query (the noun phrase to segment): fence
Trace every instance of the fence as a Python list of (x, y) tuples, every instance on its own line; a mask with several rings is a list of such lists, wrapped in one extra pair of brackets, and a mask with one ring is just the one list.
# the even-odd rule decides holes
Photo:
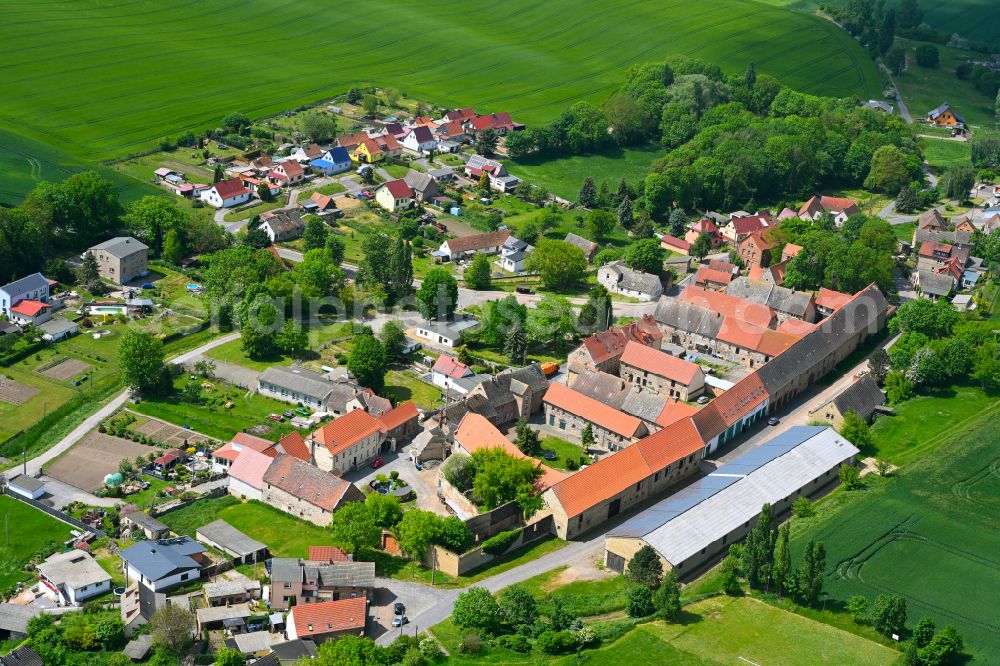
[(108, 537), (106, 533), (98, 529), (84, 523), (72, 517), (65, 513), (36, 500), (31, 499), (10, 491), (5, 484), (0, 490), (4, 494), (11, 498), (27, 504), (48, 514), (59, 520), (79, 529), (91, 533), (100, 538)]
[(517, 538), (504, 553), (493, 555), (483, 551), (482, 546), (478, 546), (462, 554), (457, 554), (438, 546), (433, 546), (425, 555), (424, 564), (429, 567), (434, 566), (439, 570), (453, 577), (461, 576), (473, 570), (486, 565), (500, 557), (515, 550), (554, 533), (554, 523), (551, 514), (536, 522), (522, 528)]

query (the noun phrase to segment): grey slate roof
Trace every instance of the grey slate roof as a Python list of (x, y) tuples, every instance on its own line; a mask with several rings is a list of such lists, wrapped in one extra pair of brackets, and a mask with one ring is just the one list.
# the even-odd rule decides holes
[(574, 233), (569, 232), (563, 241), (581, 249), (589, 261), (599, 248), (599, 245)]
[(864, 419), (868, 420), (877, 408), (885, 403), (885, 396), (878, 386), (876, 381), (871, 374), (865, 374), (834, 398), (833, 402), (842, 415), (850, 410), (855, 412)]
[(579, 375), (570, 387), (576, 391), (616, 409), (620, 409), (629, 392), (629, 385), (623, 380), (618, 377), (608, 373), (599, 371), (595, 372), (586, 372)]
[(122, 516), (142, 528), (147, 529), (153, 532), (160, 532), (170, 529), (163, 522), (152, 516), (137, 509), (122, 514)]
[[(289, 641), (275, 644), (271, 646), (272, 654), (277, 656), (280, 660), (295, 660), (303, 657), (310, 658), (316, 658), (318, 654), (316, 646), (313, 641), (306, 639), (297, 639)], [(256, 665), (261, 662), (255, 662)]]
[(441, 336), (451, 339), (455, 339), (459, 337), (463, 331), (478, 325), (478, 321), (474, 319), (461, 319), (463, 320), (422, 322), (417, 328), (430, 331)]
[(955, 284), (955, 279), (949, 274), (942, 274), (927, 270), (919, 270), (918, 275), (918, 280), (922, 293), (925, 293), (936, 296), (946, 296), (951, 292)]
[(39, 325), (38, 328), (45, 333), (52, 335), (59, 335), (63, 333), (79, 329), (78, 325), (70, 320), (62, 317), (57, 317)]
[(647, 392), (643, 392), (634, 386), (629, 392), (622, 403), (620, 410), (626, 413), (651, 423), (655, 423), (657, 419), (662, 412), (667, 402), (666, 397)]
[(118, 258), (125, 258), (141, 251), (150, 249), (147, 246), (133, 237), (124, 236), (113, 238), (92, 247), (91, 250), (102, 250)]
[(335, 384), (325, 378), (323, 374), (302, 368), (296, 368), (280, 366), (273, 366), (268, 368), (259, 376), (258, 381), (263, 382), (287, 389), (323, 402), (331, 393)]
[(297, 558), (276, 558), (271, 558), (271, 576), (272, 582), (297, 582), (302, 580), (302, 571), (300, 563)]
[(185, 535), (178, 538), (153, 541), (140, 541), (121, 553), (122, 559), (153, 582), (176, 572), (193, 569), (200, 569), (200, 564), (190, 556), (205, 552), (205, 547)]
[(212, 583), (206, 583), (202, 589), (208, 599), (223, 597), (235, 596), (244, 594), (254, 591), (259, 591), (261, 586), (259, 581), (246, 581), (222, 580)]
[(746, 277), (740, 277), (731, 281), (725, 290), (727, 294), (755, 302), (777, 311), (789, 314), (796, 317), (804, 317), (812, 301), (812, 295), (807, 292), (801, 292), (764, 282), (752, 281)]
[(31, 647), (24, 645), (12, 651), (4, 656), (0, 657), (0, 663), (4, 666), (44, 666), (42, 659)]
[(429, 192), (431, 196), (437, 196), (437, 184), (434, 178), (430, 174), (419, 172), (415, 170), (410, 170), (405, 175), (404, 180), (412, 189), (425, 195)]
[(0, 603), (0, 630), (24, 634), (27, 632), (27, 621), (43, 612), (36, 606), (28, 606), (5, 603)]
[(925, 241), (944, 242), (958, 245), (971, 246), (972, 242), (972, 232), (960, 231), (935, 231), (931, 229), (922, 229), (918, 228), (915, 232), (914, 237), (914, 244), (917, 248)]
[(21, 489), (27, 492), (32, 493), (43, 487), (44, 483), (36, 478), (24, 474), (20, 474), (8, 481), (8, 485)]
[(63, 584), (75, 589), (110, 581), (112, 577), (88, 553), (75, 549), (70, 551), (54, 554), (38, 565), (38, 571), (51, 582), (57, 585)]
[(262, 551), (267, 548), (266, 544), (251, 538), (223, 520), (219, 519), (198, 528), (197, 533), (199, 537), (218, 545), (225, 550), (235, 552), (241, 557)]
[(131, 659), (137, 661), (144, 659), (149, 652), (152, 646), (152, 634), (143, 634), (134, 639), (126, 645), (122, 652)]
[(664, 298), (659, 301), (654, 313), (656, 321), (666, 326), (712, 339), (716, 338), (723, 323), (724, 315), (692, 303), (684, 302), (674, 298)]
[(654, 275), (631, 269), (626, 266), (623, 261), (617, 261), (602, 267), (602, 271), (610, 271), (616, 273), (619, 277), (619, 288), (651, 295), (662, 289), (659, 277)]
[(375, 562), (342, 562), (338, 561), (327, 564), (317, 565), (306, 565), (307, 577), (317, 579), (322, 587), (347, 587), (370, 588), (374, 587), (375, 575)]
[(12, 295), (46, 288), (48, 285), (48, 280), (40, 273), (35, 273), (19, 279), (2, 286), (0, 290)]

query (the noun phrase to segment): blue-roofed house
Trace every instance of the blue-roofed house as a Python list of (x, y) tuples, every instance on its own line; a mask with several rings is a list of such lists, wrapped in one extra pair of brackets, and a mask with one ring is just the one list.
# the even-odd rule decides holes
[(352, 164), (350, 156), (347, 150), (343, 147), (337, 146), (326, 151), (318, 158), (311, 161), (310, 166), (314, 172), (324, 175), (332, 175), (345, 172), (351, 169)]
[(666, 567), (673, 568), (682, 579), (695, 573), (714, 558), (728, 551), (729, 546), (742, 540), (755, 523), (763, 505), (771, 504), (777, 516), (787, 512), (796, 498), (810, 495), (839, 479), (838, 470), (842, 464), (853, 464), (859, 450), (830, 427), (820, 426), (794, 426), (718, 468), (713, 472), (638, 514), (609, 532), (606, 541), (605, 565), (622, 573), (628, 562), (642, 546), (648, 545), (656, 550)]
[(128, 579), (140, 581), (154, 591), (163, 591), (200, 578), (202, 568), (208, 564), (208, 558), (204, 555), (206, 548), (196, 541), (186, 536), (152, 541), (141, 541), (120, 553)]

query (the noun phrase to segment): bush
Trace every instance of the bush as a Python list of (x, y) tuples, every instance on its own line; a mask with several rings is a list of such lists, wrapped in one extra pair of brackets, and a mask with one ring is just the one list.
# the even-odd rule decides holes
[(805, 518), (815, 515), (815, 509), (812, 503), (808, 498), (803, 496), (796, 499), (792, 505), (792, 511), (795, 516), (799, 518)]
[(459, 651), (465, 654), (476, 654), (480, 652), (482, 648), (482, 642), (479, 634), (475, 633), (464, 634), (461, 643), (459, 647)]
[(939, 51), (936, 46), (924, 44), (919, 46), (915, 49), (916, 61), (921, 67), (930, 68), (937, 68), (939, 65)]
[(502, 532), (487, 540), (482, 543), (482, 550), (488, 554), (497, 556), (502, 554), (508, 550), (518, 538), (521, 532), (520, 528)]
[(542, 633), (536, 640), (536, 645), (544, 652), (548, 654), (562, 654), (570, 651), (576, 648), (578, 644), (577, 638), (574, 632), (568, 630), (558, 631), (553, 631), (549, 630)]
[(637, 618), (640, 617), (646, 617), (653, 614), (655, 610), (652, 598), (652, 591), (647, 587), (643, 585), (632, 588), (629, 592), (626, 603), (626, 611), (629, 617)]
[(495, 642), (498, 647), (505, 648), (520, 653), (528, 653), (531, 649), (531, 644), (527, 637), (519, 634), (511, 634), (498, 637)]

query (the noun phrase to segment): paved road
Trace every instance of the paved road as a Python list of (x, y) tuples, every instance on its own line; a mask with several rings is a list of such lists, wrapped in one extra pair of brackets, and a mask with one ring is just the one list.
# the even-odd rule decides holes
[(896, 93), (896, 101), (899, 113), (907, 123), (913, 123), (913, 119), (905, 102), (905, 100), (890, 70), (884, 64), (880, 63), (881, 67), (889, 79)]

